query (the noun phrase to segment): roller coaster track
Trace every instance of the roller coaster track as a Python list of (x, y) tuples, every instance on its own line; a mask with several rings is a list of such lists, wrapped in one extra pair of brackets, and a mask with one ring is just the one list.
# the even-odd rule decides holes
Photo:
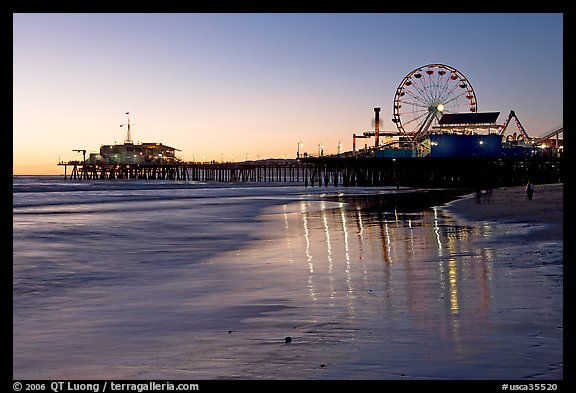
[(382, 144), (378, 146), (374, 146), (352, 152), (351, 156), (356, 157), (366, 156), (370, 155), (374, 152), (379, 150), (383, 150), (389, 148), (393, 148), (395, 145), (398, 146), (401, 144), (413, 145), (414, 148), (419, 148), (425, 151), (430, 151), (430, 146), (426, 142), (426, 138), (421, 138), (417, 139), (412, 137), (412, 138), (406, 140), (401, 142), (399, 141), (393, 141)]
[(519, 130), (522, 136), (526, 142), (530, 141), (530, 138), (527, 133), (524, 129), (519, 120), (517, 116), (513, 110), (511, 110), (508, 116), (504, 125), (499, 129), (498, 134), (500, 135), (504, 135), (505, 131), (509, 124), (513, 117)]
[(559, 126), (561, 127), (557, 128), (541, 137), (535, 139), (535, 144), (539, 144), (548, 139), (563, 133), (563, 126)]

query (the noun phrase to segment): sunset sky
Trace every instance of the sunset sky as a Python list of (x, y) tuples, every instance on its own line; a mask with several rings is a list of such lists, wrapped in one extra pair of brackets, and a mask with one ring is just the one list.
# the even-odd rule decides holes
[(352, 150), (352, 134), (372, 129), (373, 107), (380, 107), (384, 130), (396, 130), (391, 120), (394, 94), (402, 79), (415, 68), (437, 62), (456, 68), (471, 82), (477, 96), (479, 112), (500, 111), (499, 123), (503, 123), (510, 110), (514, 110), (530, 136), (539, 136), (563, 123), (563, 15), (559, 13), (478, 14), (474, 13), (373, 14), (353, 13), (254, 13), (174, 13), (108, 13), (14, 13), (13, 18), (13, 174), (62, 174), (58, 161), (80, 158), (72, 149), (97, 152), (102, 144), (122, 143), (125, 138), (126, 111), (130, 113), (133, 142), (160, 142), (180, 149), (183, 160), (236, 160), (264, 158), (295, 158), (299, 140), (304, 144), (300, 151), (315, 154), (322, 143), (325, 154), (336, 153), (339, 141), (343, 151)]

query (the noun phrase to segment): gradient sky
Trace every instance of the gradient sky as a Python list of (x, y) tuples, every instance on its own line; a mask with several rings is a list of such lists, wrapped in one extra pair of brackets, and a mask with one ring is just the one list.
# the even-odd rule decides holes
[(100, 145), (124, 142), (126, 113), (130, 111), (133, 142), (159, 142), (178, 148), (183, 159), (240, 161), (259, 158), (295, 158), (299, 140), (305, 145), (300, 149), (316, 155), (321, 143), (325, 154), (336, 153), (339, 141), (343, 151), (352, 150), (352, 134), (372, 130), (373, 107), (380, 107), (384, 130), (396, 130), (391, 120), (394, 94), (402, 79), (414, 69), (432, 63), (442, 63), (458, 69), (472, 84), (478, 101), (478, 112), (501, 111), (498, 123), (503, 123), (510, 110), (514, 110), (530, 136), (539, 136), (563, 123), (563, 13), (422, 13), (375, 13), (214, 14), (90, 13), (14, 13), (13, 22), (13, 174), (62, 174), (58, 161), (80, 158), (72, 149), (98, 152)]

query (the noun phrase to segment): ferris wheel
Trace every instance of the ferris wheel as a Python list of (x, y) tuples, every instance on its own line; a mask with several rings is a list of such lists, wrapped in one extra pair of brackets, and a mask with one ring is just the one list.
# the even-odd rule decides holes
[(411, 136), (415, 139), (428, 133), (437, 123), (444, 113), (477, 112), (477, 100), (471, 84), (463, 74), (454, 68), (443, 64), (430, 64), (418, 68), (409, 73), (402, 81), (398, 87), (395, 94), (392, 120), (396, 125), (400, 134)]

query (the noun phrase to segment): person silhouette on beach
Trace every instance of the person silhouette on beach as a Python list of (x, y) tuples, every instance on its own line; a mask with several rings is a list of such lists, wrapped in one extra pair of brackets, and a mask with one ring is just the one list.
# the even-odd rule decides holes
[(475, 196), (477, 205), (482, 203), (481, 196), (482, 198), (482, 191), (480, 187), (477, 187), (475, 191)]
[(492, 188), (489, 188), (485, 191), (484, 196), (484, 203), (490, 203), (492, 198), (493, 190)]
[(525, 190), (528, 200), (532, 200), (535, 187), (531, 180), (528, 180), (528, 182), (526, 185)]

